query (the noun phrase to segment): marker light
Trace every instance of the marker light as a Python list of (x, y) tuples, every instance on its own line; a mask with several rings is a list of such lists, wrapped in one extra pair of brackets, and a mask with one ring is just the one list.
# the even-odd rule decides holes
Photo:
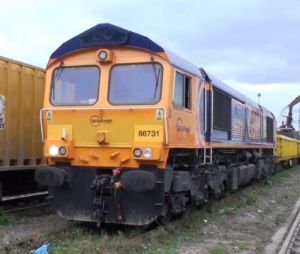
[(145, 147), (144, 152), (143, 154), (145, 158), (151, 158), (152, 156), (152, 149), (150, 148), (146, 148)]
[(66, 149), (65, 147), (59, 147), (59, 151), (58, 149), (59, 154), (63, 156), (64, 155), (65, 155), (67, 150)]
[(53, 145), (51, 146), (50, 146), (48, 151), (51, 156), (55, 156), (58, 155), (59, 151), (59, 148), (57, 146)]
[(102, 50), (101, 50), (98, 55), (99, 59), (103, 61), (107, 58), (108, 55), (106, 51)]
[(139, 148), (135, 148), (133, 151), (133, 155), (136, 157), (141, 157), (142, 153), (142, 150)]

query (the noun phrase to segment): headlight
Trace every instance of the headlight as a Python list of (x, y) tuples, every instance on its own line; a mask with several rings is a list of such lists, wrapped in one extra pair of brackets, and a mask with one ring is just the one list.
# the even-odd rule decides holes
[(62, 156), (66, 154), (67, 150), (66, 151), (66, 147), (60, 147), (58, 151), (61, 156), (62, 154)]
[(145, 148), (143, 154), (145, 158), (151, 158), (152, 156), (152, 149), (150, 148)]
[(133, 155), (136, 157), (141, 157), (142, 153), (142, 150), (139, 148), (135, 148), (133, 151)]
[(106, 51), (102, 50), (104, 51), (100, 51), (98, 55), (99, 59), (103, 61), (108, 57), (106, 56), (108, 56)]
[(53, 145), (51, 146), (50, 146), (48, 151), (51, 156), (55, 156), (58, 155), (59, 151), (59, 148), (57, 146)]

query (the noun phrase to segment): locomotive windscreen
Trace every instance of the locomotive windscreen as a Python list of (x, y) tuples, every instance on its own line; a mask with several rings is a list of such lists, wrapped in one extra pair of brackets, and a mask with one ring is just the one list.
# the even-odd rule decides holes
[(116, 65), (112, 67), (110, 81), (109, 90), (109, 94), (108, 98), (110, 103), (115, 104), (153, 104), (159, 101), (161, 95), (162, 75), (162, 65), (155, 63), (145, 63), (141, 64), (128, 64)]

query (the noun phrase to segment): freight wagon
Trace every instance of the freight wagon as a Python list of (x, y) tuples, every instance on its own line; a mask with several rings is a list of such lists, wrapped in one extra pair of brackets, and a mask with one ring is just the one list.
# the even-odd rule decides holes
[(0, 197), (20, 194), (26, 192), (30, 192), (36, 189), (36, 184), (34, 180), (34, 172), (37, 166), (45, 163), (42, 151), (42, 145), (40, 128), (39, 123), (39, 112), (42, 107), (45, 78), (45, 73), (44, 69), (6, 58), (0, 56)]
[(276, 140), (276, 161), (283, 166), (291, 166), (299, 161), (300, 157), (300, 140), (289, 137), (284, 135), (278, 134), (277, 133)]

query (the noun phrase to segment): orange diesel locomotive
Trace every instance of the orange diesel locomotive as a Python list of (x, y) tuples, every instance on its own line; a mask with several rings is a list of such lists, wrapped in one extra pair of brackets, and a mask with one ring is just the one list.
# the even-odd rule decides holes
[(165, 221), (170, 215), (184, 212), (191, 205), (200, 206), (210, 198), (220, 198), (225, 191), (231, 191), (254, 180), (262, 177), (272, 171), (272, 158), (274, 147), (274, 117), (271, 112), (209, 75), (203, 70), (167, 51), (148, 38), (141, 35), (110, 24), (99, 24), (65, 42), (51, 55), (46, 72), (46, 86), (44, 106), (41, 112), (41, 121), (45, 155), (50, 165), (41, 167), (36, 173), (36, 180), (41, 184), (48, 185), (54, 197), (54, 207), (62, 218), (74, 220), (137, 225), (146, 225), (156, 220)]

